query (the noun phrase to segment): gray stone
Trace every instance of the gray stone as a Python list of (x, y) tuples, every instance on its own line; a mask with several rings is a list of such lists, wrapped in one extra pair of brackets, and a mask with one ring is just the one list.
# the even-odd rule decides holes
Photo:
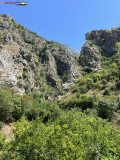
[(100, 70), (101, 68), (101, 52), (98, 46), (92, 43), (93, 42), (89, 40), (87, 41), (86, 42), (82, 48), (82, 49), (79, 60), (80, 64), (83, 68), (88, 68), (88, 67), (93, 69), (96, 70)]

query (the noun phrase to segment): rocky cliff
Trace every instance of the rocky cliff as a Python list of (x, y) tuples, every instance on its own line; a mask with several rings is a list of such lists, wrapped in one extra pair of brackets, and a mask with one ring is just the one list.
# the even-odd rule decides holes
[(49, 92), (50, 87), (51, 89), (60, 91), (73, 83), (75, 78), (77, 78), (79, 75), (78, 67), (75, 59), (65, 50), (54, 43), (46, 40), (35, 33), (29, 30), (18, 23), (15, 19), (8, 15), (2, 14), (4, 15), (0, 15), (0, 83), (1, 87), (5, 86), (9, 86), (14, 89), (16, 93), (20, 93), (23, 94), (30, 91), (40, 91), (45, 92), (43, 91)]
[(95, 30), (91, 32), (86, 34), (86, 42), (82, 48), (80, 56), (80, 65), (84, 68), (90, 67), (95, 70), (100, 70), (101, 68), (101, 63), (102, 57), (109, 57), (113, 56), (116, 52), (116, 45), (119, 41), (120, 43), (120, 27), (119, 27), (108, 30)]

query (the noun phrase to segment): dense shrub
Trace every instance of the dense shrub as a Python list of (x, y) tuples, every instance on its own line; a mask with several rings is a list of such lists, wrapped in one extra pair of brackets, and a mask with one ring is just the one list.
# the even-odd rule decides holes
[(75, 92), (77, 92), (86, 93), (93, 85), (93, 79), (89, 77), (86, 78), (82, 77), (76, 80), (76, 84), (72, 89), (73, 94)]
[(91, 73), (93, 71), (92, 68), (88, 67), (87, 69), (86, 67), (84, 71), (88, 73)]
[(108, 117), (109, 121), (112, 117), (115, 110), (116, 111), (118, 107), (118, 104), (115, 103), (107, 100), (106, 101), (104, 100), (100, 100), (98, 104), (97, 111), (98, 111), (98, 115), (102, 118), (107, 119)]
[(17, 84), (18, 87), (21, 88), (23, 87), (22, 83), (18, 81)]
[(28, 96), (26, 95), (22, 97), (22, 105), (24, 109), (24, 114), (27, 118), (27, 119), (31, 121), (31, 120), (36, 119), (37, 116), (40, 116), (43, 120), (45, 122), (49, 120), (49, 119), (53, 119), (57, 118), (57, 117), (60, 113), (61, 112), (59, 108), (58, 107), (54, 101), (54, 104), (52, 104), (49, 100), (45, 100), (43, 97), (43, 95), (35, 92), (34, 92), (32, 93)]
[(105, 79), (103, 79), (102, 82), (102, 84), (106, 85), (107, 84), (107, 80)]
[(113, 90), (111, 91), (116, 90), (116, 88), (115, 84), (113, 84), (110, 86), (110, 90)]
[(93, 79), (91, 78), (86, 78), (85, 83), (88, 89), (90, 89), (91, 88), (93, 83)]
[(51, 118), (54, 119), (60, 114), (60, 110), (56, 104), (57, 103), (52, 104), (49, 100), (45, 100), (44, 95), (41, 93), (34, 92), (29, 94), (30, 95), (25, 95), (21, 97), (21, 96), (15, 94), (4, 90), (0, 90), (0, 121), (6, 122), (10, 122), (15, 121), (21, 118), (23, 114), (30, 120), (34, 119), (38, 116), (39, 116), (44, 119), (42, 120), (45, 121), (46, 121)]
[(84, 85), (79, 88), (79, 92), (82, 94), (86, 93), (88, 90), (87, 86), (85, 85)]
[(104, 90), (103, 95), (110, 95), (110, 90), (109, 89), (105, 89), (105, 92)]
[(16, 120), (18, 120), (20, 117), (21, 119), (21, 117), (23, 113), (23, 111), (21, 103), (21, 97), (15, 94), (4, 90), (0, 90), (0, 121), (10, 122)]
[(25, 39), (25, 42), (29, 44), (33, 44), (35, 43), (31, 40), (27, 39)]
[(69, 109), (77, 107), (81, 107), (79, 105), (79, 98), (78, 98), (74, 96), (72, 97), (71, 97), (67, 99), (60, 101), (59, 106), (61, 107), (59, 108), (65, 109)]
[(24, 87), (26, 95), (27, 93), (28, 95), (31, 91), (31, 88), (30, 83), (27, 83)]
[(86, 110), (88, 108), (93, 108), (94, 104), (93, 103), (93, 97), (85, 95), (86, 94), (84, 94), (80, 96), (80, 108), (81, 106), (82, 110)]
[(111, 159), (111, 160), (115, 159), (116, 160), (120, 159), (120, 135), (118, 129), (112, 126), (107, 122), (98, 118), (94, 118), (90, 116), (87, 116), (79, 111), (72, 110), (71, 112), (64, 112), (58, 119), (53, 122), (50, 122), (45, 125), (38, 118), (34, 121), (28, 122), (27, 120), (23, 119), (19, 122), (16, 123), (16, 129), (14, 139), (10, 141), (6, 142), (3, 152), (3, 157), (2, 155), (3, 160), (9, 159), (12, 160), (17, 159), (28, 160), (59, 160), (57, 159), (64, 160), (95, 160), (99, 159), (104, 160)]
[(94, 104), (93, 103), (93, 97), (85, 95), (86, 94), (82, 94), (82, 96), (81, 94), (79, 98), (75, 97), (75, 96), (60, 102), (59, 104), (61, 108), (67, 109), (76, 108), (74, 107), (81, 108), (82, 110), (86, 110), (88, 108), (93, 108)]
[(23, 69), (23, 78), (25, 78), (29, 77), (29, 69), (25, 66)]
[(35, 92), (33, 92), (28, 95), (31, 96), (32, 96), (34, 100), (36, 100), (39, 104), (43, 98), (44, 100), (44, 95), (41, 93)]

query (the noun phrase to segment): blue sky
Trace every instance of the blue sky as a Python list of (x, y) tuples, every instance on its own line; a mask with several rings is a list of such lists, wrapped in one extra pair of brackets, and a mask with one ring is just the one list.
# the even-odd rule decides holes
[[(81, 48), (85, 41), (85, 34), (93, 30), (100, 29), (110, 29), (116, 27), (120, 25), (120, 0), (66, 0), (26, 0), (27, 3), (28, 1), (28, 6), (20, 6), (3, 4), (2, 6), (0, 3), (0, 14), (8, 14), (12, 16), (20, 23), (29, 29), (35, 32), (48, 40), (53, 40), (62, 42), (69, 45), (74, 48), (78, 50), (81, 50)], [(0, 0), (1, 3), (4, 0)]]

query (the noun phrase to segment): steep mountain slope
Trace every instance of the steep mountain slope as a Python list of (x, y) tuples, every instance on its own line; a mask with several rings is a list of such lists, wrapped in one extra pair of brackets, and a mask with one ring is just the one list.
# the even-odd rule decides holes
[(120, 27), (109, 30), (105, 30), (91, 31), (93, 32), (87, 34), (86, 37), (87, 40), (83, 46), (81, 52), (79, 59), (79, 62), (82, 68), (82, 74), (69, 90), (62, 98), (60, 104), (61, 108), (65, 108), (69, 109), (77, 107), (82, 109), (82, 111), (87, 110), (88, 110), (87, 113), (91, 113), (91, 112), (105, 119), (116, 122), (118, 124), (120, 124), (120, 69)]
[(53, 91), (57, 90), (60, 91), (73, 83), (75, 78), (79, 77), (79, 70), (75, 59), (65, 50), (61, 48), (53, 42), (48, 41), (41, 37), (22, 26), (17, 22), (11, 16), (3, 14), (4, 15), (0, 15), (0, 84), (2, 87), (7, 85), (13, 88), (15, 92), (23, 94), (23, 93), (31, 91), (40, 91), (50, 93), (51, 87)]
[(76, 56), (79, 57), (80, 53), (80, 52), (72, 48), (68, 45), (64, 44), (60, 42), (56, 42), (55, 40), (55, 43), (59, 46), (60, 46), (66, 49), (72, 56)]

